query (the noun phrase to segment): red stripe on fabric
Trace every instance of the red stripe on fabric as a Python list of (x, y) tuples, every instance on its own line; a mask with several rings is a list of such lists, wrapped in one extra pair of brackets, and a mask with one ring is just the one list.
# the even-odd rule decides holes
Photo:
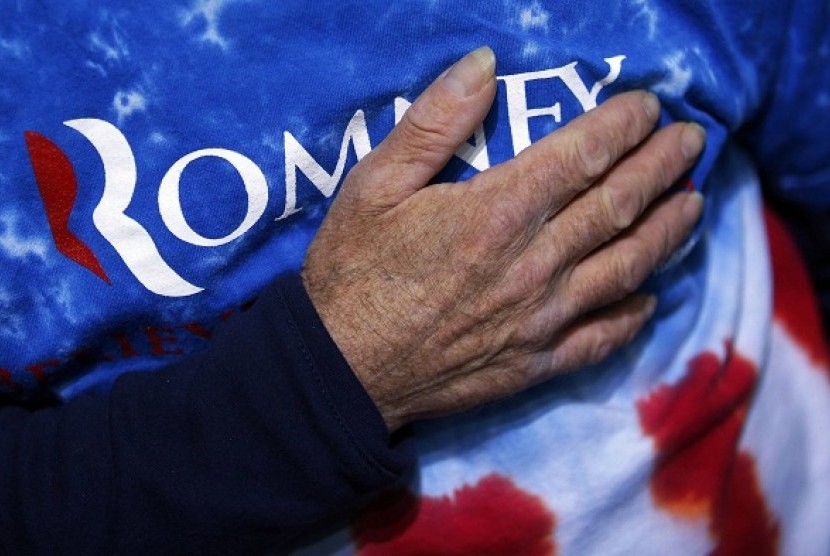
[(361, 556), (468, 555), (490, 555), (545, 556), (556, 554), (554, 538), (555, 516), (538, 497), (519, 488), (505, 476), (493, 474), (481, 479), (478, 483), (458, 488), (452, 496), (434, 497), (418, 497), (407, 491), (394, 493), (381, 500), (355, 522), (351, 531)]
[(761, 489), (754, 458), (750, 453), (739, 450), (739, 440), (757, 381), (757, 373), (753, 363), (735, 352), (728, 343), (726, 360), (722, 362), (713, 353), (704, 353), (691, 360), (688, 374), (676, 385), (661, 385), (637, 403), (642, 429), (656, 442), (657, 454), (650, 485), (652, 496), (658, 506), (679, 517), (687, 519), (707, 519), (715, 548), (711, 554), (719, 556), (734, 556), (750, 554), (754, 556), (774, 555), (778, 553), (780, 526), (766, 502)]
[(764, 216), (769, 240), (773, 277), (773, 304), (775, 321), (781, 325), (798, 345), (804, 350), (815, 365), (823, 370), (830, 376), (830, 358), (823, 331), (818, 301), (807, 268), (795, 242), (783, 223), (775, 213), (766, 208)]

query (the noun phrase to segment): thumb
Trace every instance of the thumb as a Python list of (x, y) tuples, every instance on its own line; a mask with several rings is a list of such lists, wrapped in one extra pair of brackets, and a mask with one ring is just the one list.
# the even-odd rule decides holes
[(483, 46), (467, 54), (436, 79), (408, 109), (399, 123), (381, 144), (364, 158), (359, 167), (359, 177), (352, 186), (362, 188), (359, 197), (390, 206), (395, 206), (424, 186), (444, 167), (460, 145), (472, 135), (491, 107), (496, 92), (495, 67), (495, 55), (489, 47)]

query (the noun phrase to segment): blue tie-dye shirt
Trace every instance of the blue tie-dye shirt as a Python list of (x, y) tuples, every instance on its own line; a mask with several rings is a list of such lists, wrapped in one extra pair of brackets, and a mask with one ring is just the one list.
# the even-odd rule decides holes
[[(389, 132), (406, 108), (437, 74), (465, 52), (488, 43), (497, 54), (498, 94), (491, 114), (440, 177), (460, 180), (504, 160), (617, 92), (647, 87), (663, 99), (664, 121), (693, 120), (707, 128), (707, 150), (686, 184), (704, 192), (707, 212), (693, 239), (647, 286), (661, 294), (657, 316), (641, 337), (604, 364), (469, 415), (423, 425), (416, 431), (422, 453), (415, 490), (424, 496), (445, 496), (493, 476), (506, 477), (553, 509), (552, 546), (578, 553), (624, 553), (630, 531), (648, 527), (655, 553), (677, 553), (676, 538), (690, 539), (690, 554), (708, 550), (719, 538), (703, 513), (672, 511), (647, 486), (660, 444), (647, 425), (642, 408), (658, 388), (681, 384), (702, 353), (726, 362), (740, 354), (774, 385), (772, 346), (789, 330), (773, 318), (770, 269), (757, 173), (781, 195), (800, 203), (830, 206), (830, 4), (820, 0), (756, 2), (629, 0), (558, 2), (537, 0), (304, 2), (292, 0), (75, 1), (3, 0), (0, 36), (0, 390), (6, 400), (48, 395), (67, 400), (87, 390), (105, 390), (121, 373), (159, 368), (208, 345), (211, 329), (283, 272), (295, 270), (348, 170)], [(830, 468), (826, 457), (778, 479), (768, 471), (783, 468), (772, 453), (803, 458), (829, 447), (810, 427), (828, 428), (830, 390), (824, 376), (816, 371), (768, 395), (754, 390), (751, 415), (772, 412), (785, 430), (747, 420), (740, 444), (764, 462), (756, 472), (781, 532), (777, 541), (790, 554), (828, 554), (830, 539), (814, 525), (830, 510)], [(341, 533), (324, 550), (351, 550), (350, 537)], [(791, 415), (767, 409), (797, 403), (807, 409)], [(825, 364), (808, 358), (794, 367)], [(807, 543), (818, 552), (798, 552)]]

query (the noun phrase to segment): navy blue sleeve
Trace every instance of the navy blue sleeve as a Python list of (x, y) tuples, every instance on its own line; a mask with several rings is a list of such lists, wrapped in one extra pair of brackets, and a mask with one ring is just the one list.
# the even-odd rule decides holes
[(207, 352), (155, 373), (131, 373), (119, 379), (108, 396), (85, 396), (60, 407), (32, 412), (18, 408), (1, 409), (0, 506), (0, 541), (4, 554), (246, 554), (281, 545), (392, 482), (413, 462), (408, 442), (392, 447), (383, 420), (324, 328), (297, 275), (287, 275), (274, 282), (249, 309), (223, 325)]

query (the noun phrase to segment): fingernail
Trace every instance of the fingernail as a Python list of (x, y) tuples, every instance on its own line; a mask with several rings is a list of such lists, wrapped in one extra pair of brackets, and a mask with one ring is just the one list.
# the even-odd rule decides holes
[(487, 46), (482, 46), (466, 55), (452, 66), (443, 79), (443, 85), (458, 97), (466, 97), (479, 91), (494, 75), (496, 61), (494, 52)]
[(696, 123), (688, 123), (682, 133), (681, 140), (681, 153), (687, 161), (692, 161), (696, 159), (702, 150), (705, 142), (706, 133), (703, 127)]
[(695, 191), (688, 194), (685, 200), (681, 210), (682, 217), (684, 221), (691, 224), (695, 223), (699, 219), (703, 209), (704, 201), (704, 196), (699, 192)]
[(659, 116), (660, 108), (660, 103), (658, 98), (652, 93), (649, 92), (644, 95), (642, 102), (643, 107), (649, 118), (656, 121)]

